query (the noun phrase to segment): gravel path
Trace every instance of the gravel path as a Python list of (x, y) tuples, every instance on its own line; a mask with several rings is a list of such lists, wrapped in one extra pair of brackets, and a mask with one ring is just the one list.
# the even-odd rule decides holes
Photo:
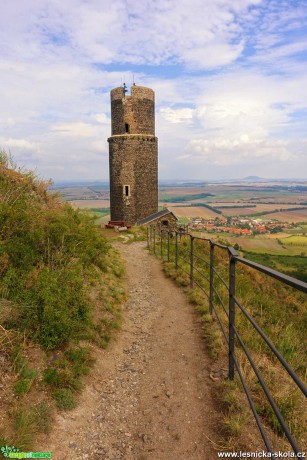
[(76, 459), (141, 460), (210, 460), (218, 457), (209, 439), (214, 439), (218, 425), (211, 394), (210, 361), (204, 348), (204, 342), (201, 338), (201, 323), (179, 288), (163, 274), (160, 262), (145, 250), (145, 243), (117, 244), (126, 264), (129, 298), (124, 307), (124, 321), (122, 330), (106, 350), (96, 350), (96, 366), (88, 379), (86, 388), (80, 398), (78, 407), (72, 411), (59, 413), (56, 418), (55, 427), (49, 438), (40, 440), (39, 451), (52, 451), (52, 457), (58, 460)]

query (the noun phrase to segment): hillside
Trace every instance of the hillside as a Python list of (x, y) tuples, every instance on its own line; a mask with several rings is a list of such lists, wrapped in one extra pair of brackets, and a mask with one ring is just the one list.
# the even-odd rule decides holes
[[(76, 396), (82, 387), (82, 375), (88, 373), (92, 363), (91, 346), (107, 347), (112, 329), (119, 327), (121, 314), (119, 307), (124, 297), (124, 290), (120, 279), (123, 272), (117, 253), (95, 227), (93, 219), (83, 212), (73, 209), (56, 195), (51, 195), (46, 191), (49, 184), (37, 179), (33, 173), (19, 169), (3, 151), (0, 157), (0, 327), (0, 394), (3, 409), (0, 422), (0, 446), (10, 443), (25, 449), (30, 448), (37, 432), (49, 430), (53, 407), (72, 408), (76, 403)], [(45, 423), (37, 422), (43, 418)]]

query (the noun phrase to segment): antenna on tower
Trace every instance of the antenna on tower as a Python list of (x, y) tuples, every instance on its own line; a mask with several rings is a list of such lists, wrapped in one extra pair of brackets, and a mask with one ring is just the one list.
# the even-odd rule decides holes
[(125, 81), (125, 74), (124, 77), (124, 81), (123, 85), (124, 91), (124, 96), (128, 91)]
[(133, 73), (133, 86), (135, 86), (134, 75)]

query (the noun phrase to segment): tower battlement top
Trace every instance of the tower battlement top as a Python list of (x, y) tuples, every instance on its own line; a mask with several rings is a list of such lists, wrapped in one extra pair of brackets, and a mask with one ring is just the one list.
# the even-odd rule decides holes
[(118, 87), (111, 90), (111, 101), (117, 100), (118, 99), (129, 98), (148, 99), (154, 101), (155, 95), (154, 91), (150, 88), (142, 86), (136, 85), (132, 85), (131, 88), (131, 95), (126, 95), (125, 92), (125, 87), (123, 86)]

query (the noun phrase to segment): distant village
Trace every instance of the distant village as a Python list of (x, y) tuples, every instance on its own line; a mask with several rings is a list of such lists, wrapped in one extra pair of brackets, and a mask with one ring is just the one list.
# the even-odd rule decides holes
[(278, 233), (286, 229), (294, 228), (294, 224), (281, 222), (272, 219), (268, 220), (252, 219), (236, 217), (226, 217), (220, 216), (213, 219), (199, 218), (192, 218), (189, 227), (192, 230), (196, 231), (219, 232), (224, 232), (236, 235), (242, 235), (246, 236), (258, 234)]

